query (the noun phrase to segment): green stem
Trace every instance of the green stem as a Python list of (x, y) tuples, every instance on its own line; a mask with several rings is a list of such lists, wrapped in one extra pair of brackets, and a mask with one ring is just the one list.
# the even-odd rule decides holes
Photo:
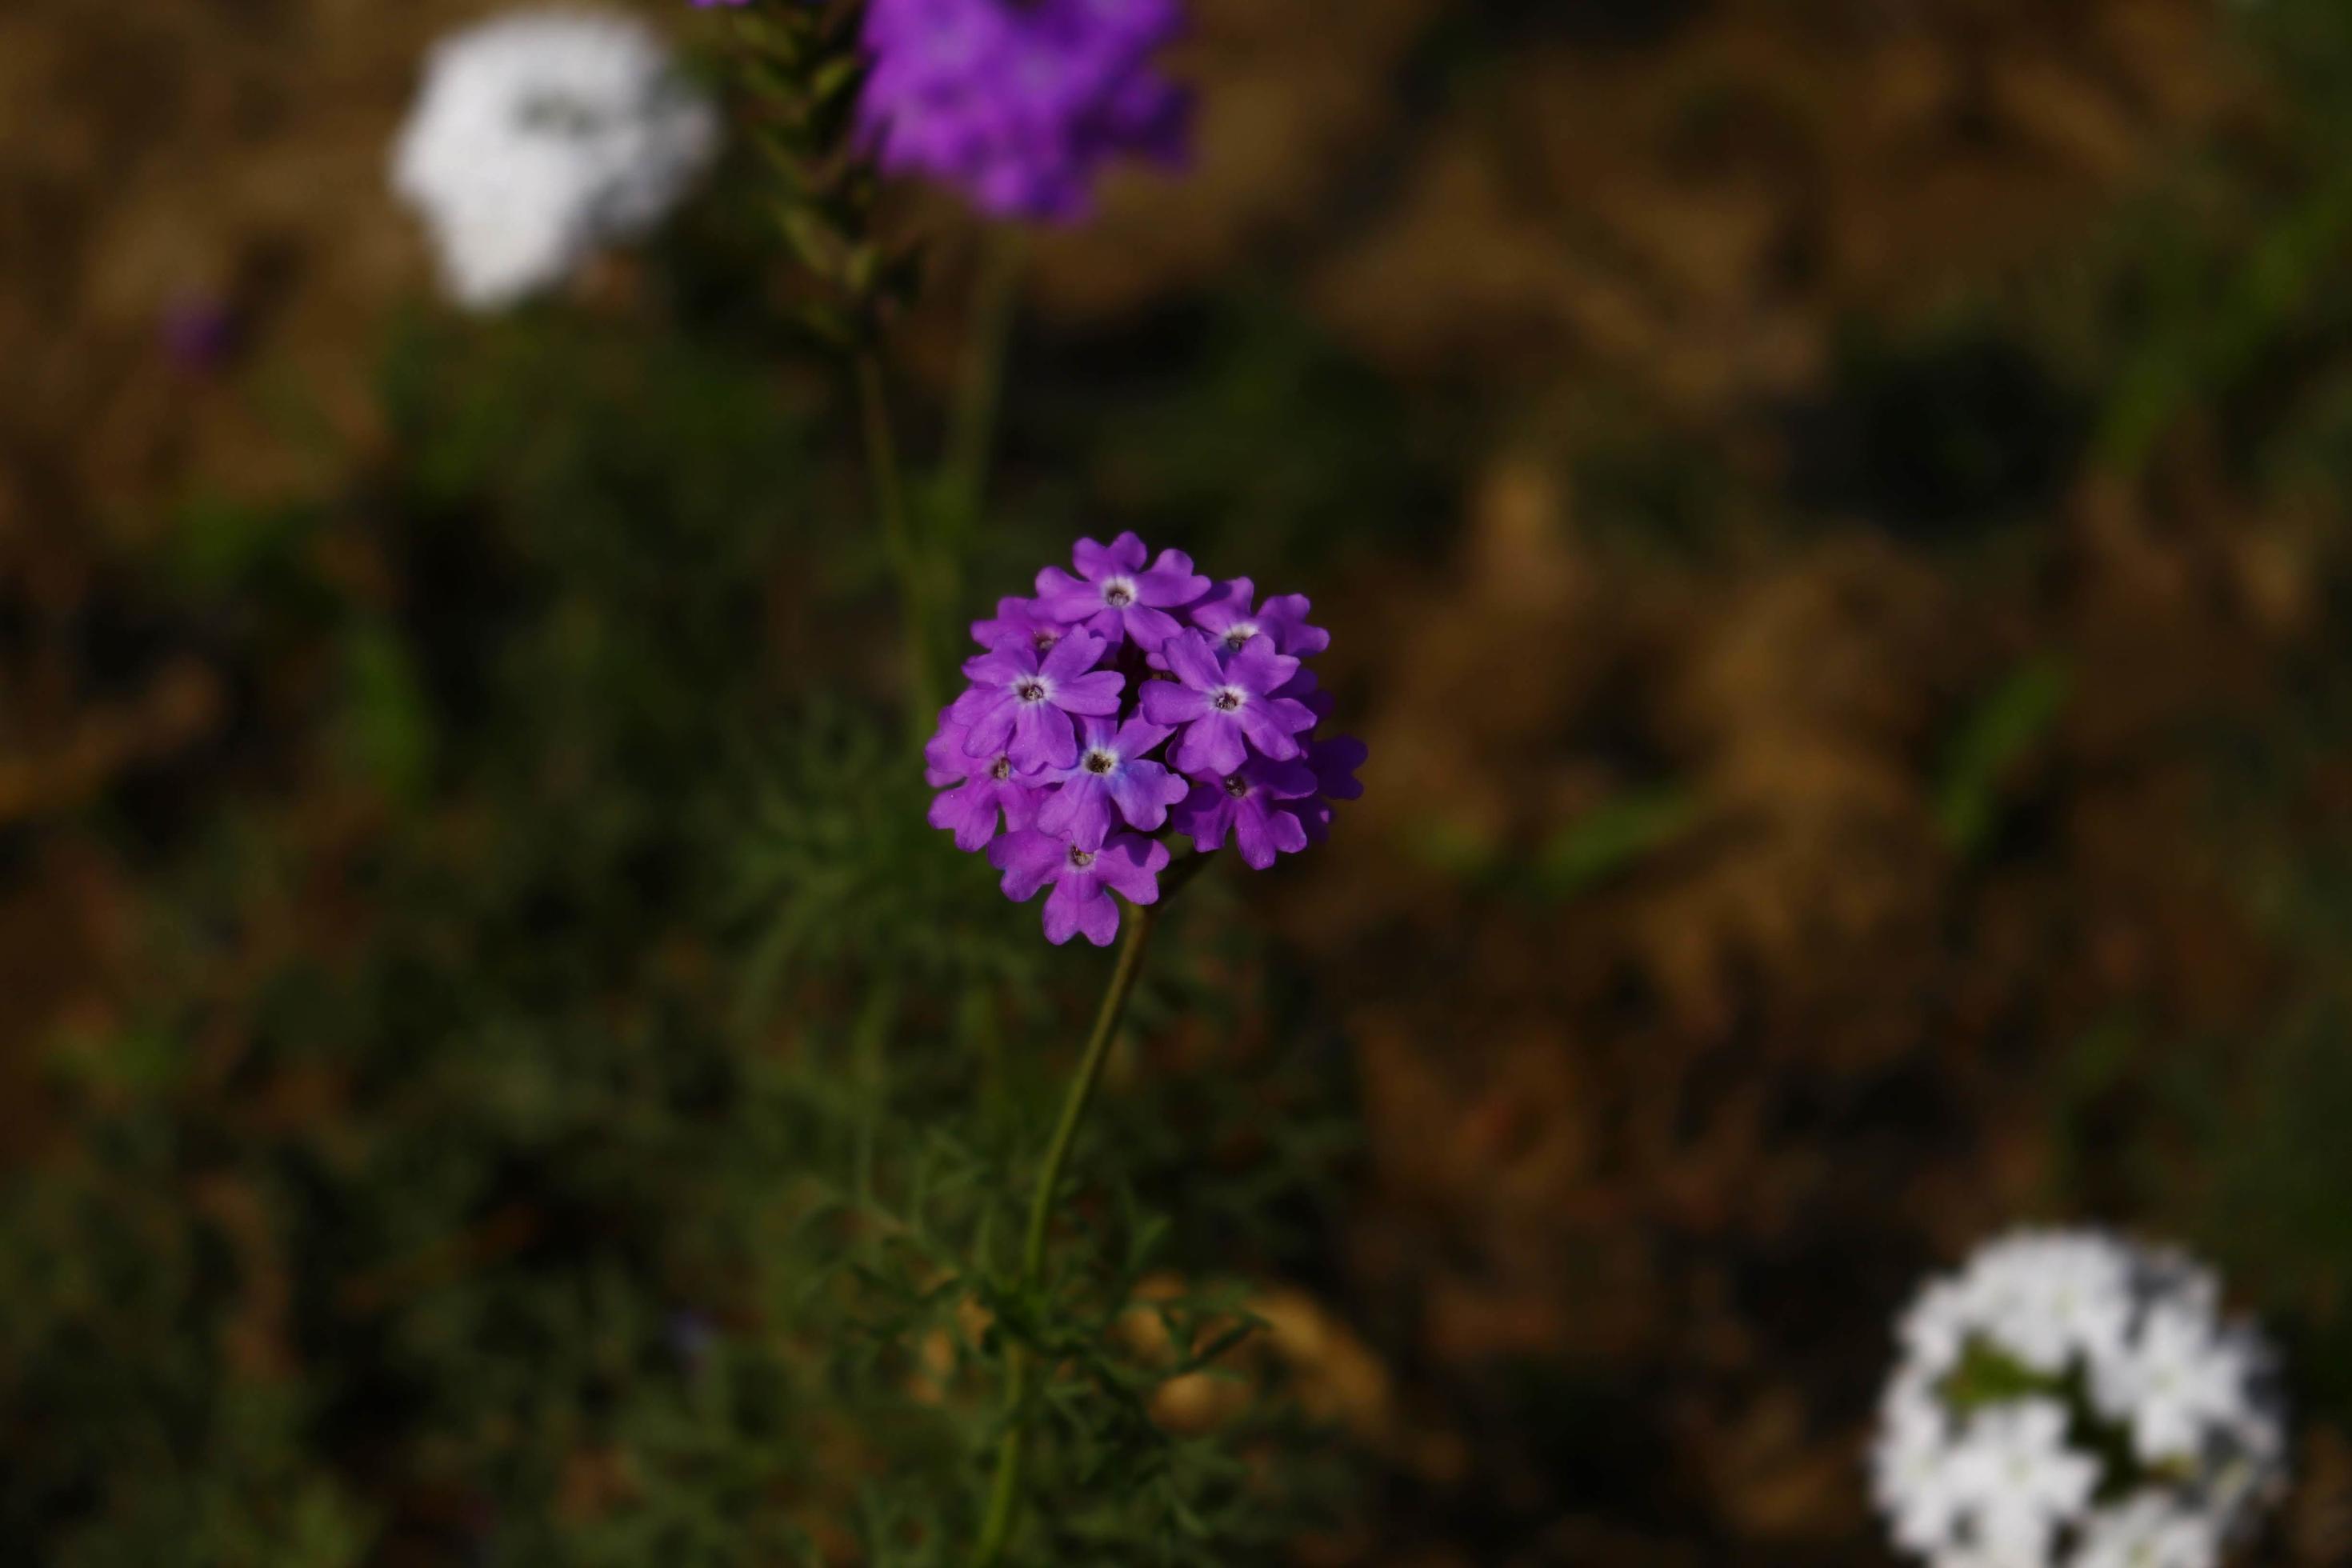
[[(1095, 1025), (1069, 1088), (1033, 1193), (1018, 1281), (1024, 1294), (1039, 1287), (1055, 1199), (1077, 1131), (1093, 1098), (1160, 914), (1171, 898), (1202, 869), (1210, 857), (1196, 852), (1162, 878), (1160, 900), (1152, 905), (1129, 908), (1128, 931)], [(971, 1568), (992, 1568), (1000, 1562), (1018, 1515), (1025, 1458), (1028, 1354), (1019, 1342), (1007, 1342), (1004, 1426), (986, 1513), (971, 1561)]]
[(899, 592), (908, 661), (911, 729), (919, 744), (930, 733), (940, 706), (937, 666), (933, 654), (929, 595), (925, 590), (925, 568), (911, 532), (881, 363), (876, 352), (868, 347), (856, 355), (856, 373), (876, 510)]
[(996, 228), (984, 247), (967, 335), (965, 358), (952, 418), (944, 471), (951, 514), (965, 527), (976, 521), (982, 511), (1001, 418), (1002, 395), (1025, 258), (1025, 237), (1016, 226)]

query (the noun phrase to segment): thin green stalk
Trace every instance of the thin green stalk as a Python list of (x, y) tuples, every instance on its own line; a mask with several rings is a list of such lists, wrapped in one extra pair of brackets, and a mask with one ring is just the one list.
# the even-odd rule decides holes
[[(1128, 928), (1109, 985), (1072, 1081), (1033, 1192), (1021, 1263), (1020, 1287), (1024, 1293), (1036, 1289), (1041, 1279), (1054, 1203), (1078, 1129), (1092, 1100), (1160, 914), (1171, 898), (1203, 868), (1210, 857), (1194, 853), (1163, 878), (1159, 902), (1128, 910)], [(1004, 1429), (983, 1523), (971, 1559), (971, 1568), (995, 1568), (1010, 1539), (1019, 1510), (1025, 1458), (1028, 1354), (1018, 1342), (1007, 1342)]]
[(1000, 424), (1003, 391), (1025, 260), (1026, 242), (1022, 230), (1007, 225), (993, 231), (984, 247), (967, 333), (964, 361), (952, 415), (944, 472), (951, 515), (966, 529), (977, 521), (982, 509)]
[(939, 672), (933, 652), (929, 596), (925, 588), (925, 566), (911, 531), (879, 355), (869, 347), (856, 354), (856, 371), (875, 507), (899, 592), (908, 671), (910, 726), (919, 744), (931, 731), (939, 708)]

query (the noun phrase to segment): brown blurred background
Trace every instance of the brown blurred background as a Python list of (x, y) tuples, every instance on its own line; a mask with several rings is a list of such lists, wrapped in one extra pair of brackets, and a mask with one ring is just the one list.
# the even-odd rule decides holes
[[(1267, 939), (1341, 1037), (1358, 1144), (1304, 1262), (1264, 1268), (1294, 1376), (1368, 1466), (1349, 1518), (1267, 1558), (1406, 1564), (1881, 1563), (1859, 1460), (1894, 1310), (1916, 1279), (2011, 1223), (2081, 1220), (2151, 1230), (2209, 1252), (2286, 1342), (2298, 1375), (2298, 1486), (2252, 1561), (2352, 1563), (2352, 1266), (2342, 993), (2352, 947), (2352, 695), (2343, 618), (2352, 314), (2337, 303), (2352, 235), (2352, 26), (2322, 7), (2133, 0), (1198, 0), (1201, 146), (1186, 177), (1121, 179), (1099, 223), (1034, 245), (1001, 489), (1042, 541), (1132, 524), (1314, 594), (1335, 634), (1329, 679), (1374, 756), (1335, 845), (1276, 879)], [(431, 648), (538, 599), (404, 542), (395, 518), (452, 458), (382, 394), (387, 331), (448, 336), (417, 228), (384, 191), (384, 153), (426, 42), (480, 6), (326, 0), (16, 1), (0, 18), (0, 1165), (52, 1180), (142, 1088), (88, 1063), (167, 1016), (193, 1053), (146, 1113), (261, 1145), (366, 1115), (390, 1080), (255, 1046), (286, 972), (348, 963), (376, 931), (372, 867), (438, 808), (433, 763), (369, 763), (460, 708)], [(284, 1275), (326, 1269), (272, 1192), (186, 1145), (163, 1186), (231, 1278), (194, 1354), (296, 1382), (330, 1355)], [(812, 519), (858, 494), (842, 438), (803, 440), (812, 497), (782, 558), (749, 569), (768, 647), (807, 684), (872, 692), (884, 679), (838, 628), (887, 616), (862, 557), (835, 561)], [(460, 1507), (364, 1445), (316, 1460), (369, 1500), (351, 1557), (219, 1553), (217, 1561), (468, 1561), (413, 1520)], [(665, 254), (612, 261), (573, 292), (591, 335), (719, 321), (698, 300), (730, 275)], [(906, 332), (915, 422), (951, 378), (974, 236), (942, 203), (920, 208), (939, 285)], [(130, 1493), (50, 1482), (0, 1515), (37, 1562), (108, 1561), (86, 1521), (124, 1516)], [(287, 516), (289, 589), (204, 575)], [(447, 1268), (507, 1258), (478, 1193)], [(54, 1394), (1, 1429), (16, 1445), (49, 1443), (76, 1400)], [(163, 332), (194, 310), (223, 334), (218, 354), (174, 356)], [(384, 698), (367, 640), (389, 626), (416, 668)], [(780, 405), (821, 422), (824, 373), (785, 368)], [(235, 896), (191, 893), (191, 864), (244, 854)], [(482, 373), (532, 421), (523, 346)], [(731, 229), (705, 214), (670, 245), (732, 257)], [(154, 958), (155, 925), (220, 928)], [(646, 5), (702, 51), (719, 36)], [(1021, 581), (992, 558), (971, 596)], [(29, 1327), (0, 1356), (55, 1353)]]

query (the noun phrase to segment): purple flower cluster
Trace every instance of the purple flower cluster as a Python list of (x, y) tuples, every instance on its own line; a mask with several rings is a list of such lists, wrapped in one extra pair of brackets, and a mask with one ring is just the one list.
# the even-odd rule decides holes
[(1067, 222), (1085, 216), (1100, 165), (1117, 156), (1134, 153), (1173, 165), (1186, 155), (1191, 97), (1153, 68), (1153, 57), (1183, 29), (1182, 0), (870, 0), (863, 37), (872, 68), (859, 105), (863, 131), (886, 172), (940, 179), (992, 216)]
[(940, 789), (929, 816), (966, 851), (985, 850), (1009, 897), (1023, 902), (1050, 885), (1043, 919), (1046, 936), (1058, 945), (1078, 932), (1106, 946), (1119, 926), (1114, 890), (1138, 905), (1156, 901), (1169, 831), (1186, 834), (1203, 853), (1233, 841), (1243, 861), (1259, 870), (1328, 837), (1334, 800), (1358, 798), (1365, 746), (1351, 737), (1314, 738), (1331, 704), (1302, 661), (1328, 647), (1328, 633), (1307, 623), (1308, 600), (1291, 595), (1257, 601), (1248, 578), (1213, 584), (1173, 549), (1153, 557), (1130, 531), (1106, 545), (1082, 539), (1074, 550), (1076, 575), (1049, 565), (1037, 575), (1035, 597), (1000, 600), (996, 616), (971, 626), (984, 651), (963, 665), (971, 687), (946, 710), (926, 751), (927, 780)]

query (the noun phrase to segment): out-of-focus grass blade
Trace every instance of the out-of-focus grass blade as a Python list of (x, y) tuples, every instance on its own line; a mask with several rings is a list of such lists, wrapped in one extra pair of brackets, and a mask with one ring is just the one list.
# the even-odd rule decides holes
[(1539, 848), (1528, 868), (1535, 890), (1550, 899), (1570, 899), (1584, 893), (1685, 835), (1696, 820), (1699, 808), (1694, 792), (1680, 784), (1668, 784), (1622, 796), (1593, 808), (1555, 832)]
[(1997, 823), (2000, 784), (2019, 759), (2045, 736), (2063, 711), (2072, 689), (2072, 673), (2062, 659), (2042, 656), (2020, 666), (1975, 708), (1958, 731), (1946, 757), (1937, 797), (1937, 822), (1948, 846), (1964, 856), (1974, 856), (1985, 847)]

